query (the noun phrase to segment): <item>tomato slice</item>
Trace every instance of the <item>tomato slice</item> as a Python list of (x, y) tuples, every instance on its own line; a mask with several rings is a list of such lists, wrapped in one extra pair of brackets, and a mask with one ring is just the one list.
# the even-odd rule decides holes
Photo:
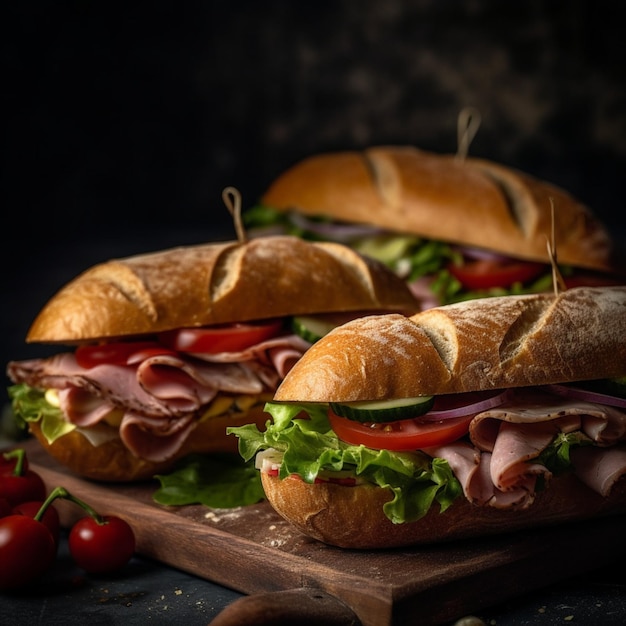
[(374, 449), (403, 450), (414, 450), (451, 443), (468, 433), (469, 425), (473, 418), (473, 414), (461, 417), (430, 422), (422, 421), (418, 418), (378, 424), (366, 425), (346, 418), (340, 417), (329, 410), (328, 414), (330, 425), (340, 440), (355, 445), (363, 445)]
[(152, 356), (164, 354), (173, 354), (172, 350), (154, 341), (146, 341), (142, 342), (119, 342), (80, 346), (76, 349), (75, 356), (76, 360), (79, 366), (88, 369), (102, 364), (125, 365), (131, 364)]
[(448, 266), (448, 271), (468, 289), (487, 289), (499, 287), (508, 287), (515, 283), (525, 283), (537, 277), (546, 271), (546, 265), (537, 262), (494, 259), (478, 259), (474, 260), (465, 260), (461, 266), (453, 263)]
[(282, 319), (265, 321), (241, 323), (220, 326), (178, 329), (161, 333), (158, 338), (163, 344), (175, 350), (182, 352), (198, 354), (206, 353), (213, 354), (224, 352), (236, 352), (244, 350), (264, 340), (271, 338), (279, 333), (283, 324)]

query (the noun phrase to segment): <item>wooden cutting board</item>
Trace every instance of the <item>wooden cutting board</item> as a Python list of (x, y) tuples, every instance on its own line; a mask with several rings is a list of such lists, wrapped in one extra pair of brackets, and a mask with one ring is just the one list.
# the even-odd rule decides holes
[[(35, 440), (25, 444), (32, 468), (41, 474), (49, 489), (62, 486), (104, 514), (113, 513), (127, 520), (135, 529), (138, 553), (245, 594), (262, 594), (307, 588), (321, 591), (345, 603), (365, 626), (398, 626), (418, 623), (424, 625), (445, 623), (526, 592), (610, 563), (626, 556), (625, 520), (622, 516), (552, 528), (521, 532), (499, 537), (420, 548), (362, 552), (334, 548), (305, 537), (278, 516), (267, 503), (234, 509), (211, 509), (198, 505), (173, 508), (158, 505), (151, 500), (158, 483), (115, 485), (95, 483), (75, 477), (48, 456)], [(68, 526), (83, 514), (78, 506), (60, 500), (58, 506), (63, 525)]]

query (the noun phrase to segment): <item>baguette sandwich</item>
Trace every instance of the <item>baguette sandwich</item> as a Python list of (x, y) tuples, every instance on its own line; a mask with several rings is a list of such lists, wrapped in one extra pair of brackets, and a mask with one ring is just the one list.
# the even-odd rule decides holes
[(255, 460), (267, 498), (276, 511), (303, 533), (329, 544), (346, 548), (373, 549), (431, 543), (500, 533), (626, 512), (626, 376), (626, 287), (578, 287), (560, 293), (493, 297), (432, 308), (409, 317), (392, 314), (367, 316), (334, 329), (312, 347), (287, 375), (266, 409), (272, 418), (262, 433), (253, 425), (229, 429), (238, 439), (242, 458)]
[(236, 441), (226, 435), (225, 426), (264, 421), (263, 407), (293, 363), (332, 325), (365, 313), (418, 310), (407, 285), (382, 264), (362, 257), (349, 248), (333, 243), (310, 243), (288, 235), (176, 248), (107, 262), (91, 267), (61, 289), (43, 308), (28, 331), (27, 341), (65, 347), (51, 357), (10, 362), (7, 369), (14, 412), (28, 423), (30, 430), (53, 457), (78, 475), (101, 481), (135, 481), (168, 471), (179, 458), (191, 453), (236, 451)]
[(337, 241), (384, 262), (407, 281), (424, 308), (484, 296), (542, 292), (551, 290), (551, 261), (546, 250), (546, 235), (554, 232), (559, 265), (568, 286), (620, 284), (624, 282), (624, 265), (618, 255), (623, 254), (600, 219), (567, 191), (525, 173), (488, 160), (423, 151), (411, 146), (378, 146), (364, 150), (316, 154), (298, 162), (277, 177), (262, 196), (259, 205), (251, 208), (243, 215), (250, 233), (284, 232), (311, 239)]

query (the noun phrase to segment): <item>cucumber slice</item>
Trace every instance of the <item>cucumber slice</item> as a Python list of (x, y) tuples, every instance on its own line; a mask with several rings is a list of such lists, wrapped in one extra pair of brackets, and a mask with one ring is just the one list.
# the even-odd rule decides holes
[(423, 415), (432, 409), (434, 405), (434, 396), (421, 396), (417, 397), (392, 400), (342, 403), (330, 403), (330, 408), (336, 415), (364, 423), (382, 423), (414, 418)]
[(293, 332), (309, 342), (314, 343), (320, 339), (338, 325), (338, 321), (329, 316), (295, 316), (292, 320), (292, 328)]

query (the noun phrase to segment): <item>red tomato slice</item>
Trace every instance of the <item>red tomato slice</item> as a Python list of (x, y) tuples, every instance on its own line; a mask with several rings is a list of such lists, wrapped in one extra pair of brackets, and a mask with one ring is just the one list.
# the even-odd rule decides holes
[(340, 417), (329, 410), (328, 414), (330, 425), (340, 439), (353, 445), (362, 445), (376, 449), (401, 450), (413, 450), (442, 445), (453, 442), (466, 434), (474, 415), (431, 422), (421, 422), (419, 418), (371, 425), (366, 425), (346, 418)]
[(78, 347), (75, 354), (76, 360), (79, 366), (88, 369), (102, 364), (125, 365), (131, 364), (150, 356), (155, 356), (163, 354), (173, 354), (172, 350), (154, 341), (146, 341), (144, 342), (122, 342), (108, 343), (97, 345), (87, 345)]
[(545, 264), (526, 261), (507, 261), (492, 259), (478, 259), (476, 260), (465, 260), (463, 265), (450, 264), (447, 270), (468, 289), (486, 289), (500, 287), (508, 287), (517, 282), (525, 283), (537, 277), (547, 270)]
[(279, 333), (284, 322), (280, 319), (260, 322), (251, 322), (220, 326), (195, 328), (187, 328), (164, 332), (159, 335), (159, 340), (165, 345), (175, 350), (182, 352), (200, 354), (205, 353), (214, 354), (224, 352), (236, 352), (244, 350), (264, 340), (271, 338)]

